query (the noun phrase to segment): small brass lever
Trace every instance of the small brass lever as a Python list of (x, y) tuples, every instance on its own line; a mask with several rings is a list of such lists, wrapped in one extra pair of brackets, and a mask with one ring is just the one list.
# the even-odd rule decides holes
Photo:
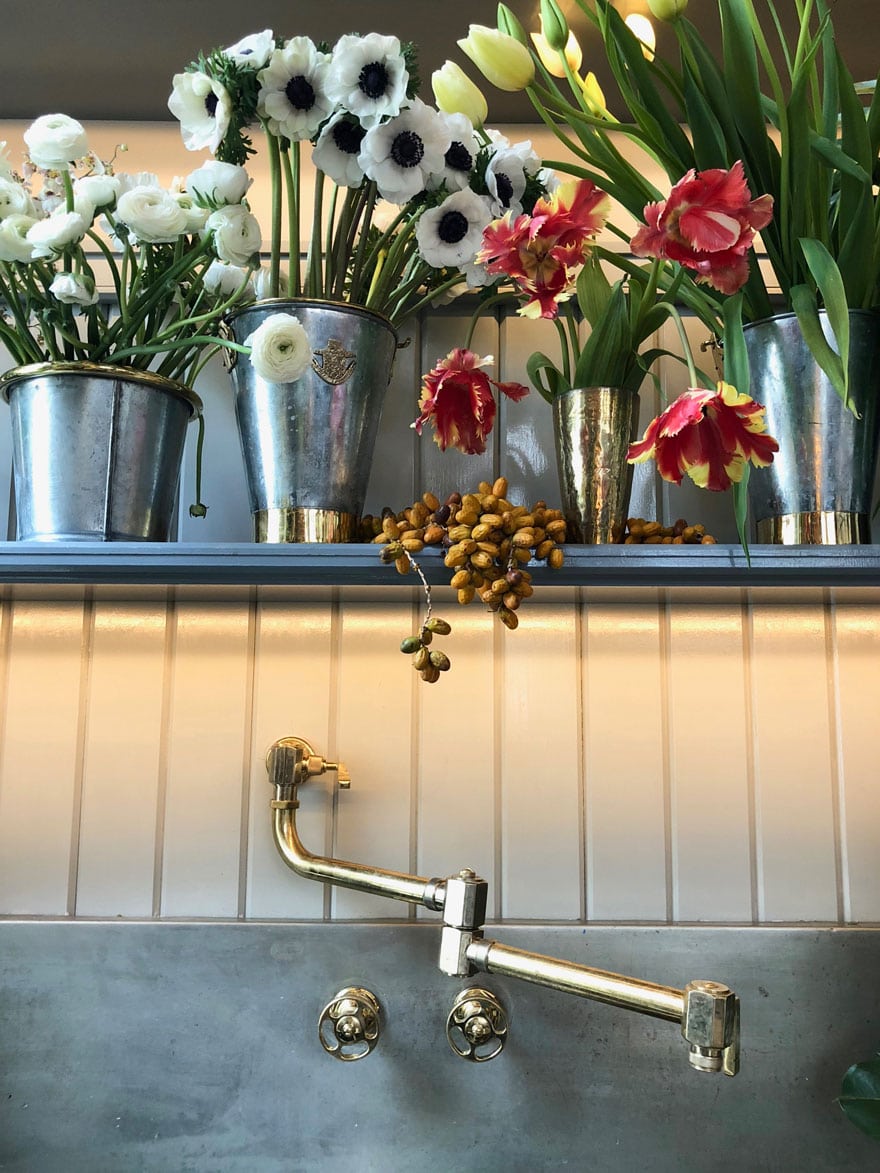
[(267, 753), (267, 766), (269, 766), (270, 758), (274, 750), (281, 748), (299, 750), (301, 757), (296, 770), (297, 777), (289, 779), (296, 785), (310, 777), (314, 777), (327, 772), (336, 772), (338, 784), (341, 789), (349, 789), (351, 785), (351, 775), (343, 762), (331, 762), (315, 752), (311, 744), (299, 737), (289, 736), (280, 739), (272, 745)]

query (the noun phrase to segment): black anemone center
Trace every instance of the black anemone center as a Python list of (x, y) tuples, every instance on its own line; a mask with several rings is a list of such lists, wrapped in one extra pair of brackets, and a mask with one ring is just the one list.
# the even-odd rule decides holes
[(454, 141), (449, 148), (444, 156), (447, 167), (454, 171), (466, 172), (470, 172), (473, 166), (473, 162), (472, 155), (461, 142)]
[(424, 155), (424, 145), (420, 136), (412, 130), (401, 132), (395, 136), (390, 152), (391, 157), (397, 165), (403, 168), (409, 168), (419, 165)]
[(509, 207), (513, 196), (513, 186), (509, 176), (504, 173), (496, 173), (495, 177), (497, 194), (502, 206)]
[(333, 140), (338, 150), (342, 153), (350, 155), (358, 154), (366, 130), (358, 124), (341, 119), (333, 128), (332, 132)]
[(384, 64), (380, 61), (365, 64), (361, 70), (358, 79), (358, 86), (365, 96), (374, 100), (380, 98), (385, 94), (389, 81), (388, 73)]
[(467, 234), (469, 225), (466, 216), (462, 213), (456, 210), (447, 212), (441, 217), (438, 229), (438, 235), (445, 244), (456, 244), (463, 240)]
[(315, 91), (308, 78), (303, 75), (298, 75), (290, 78), (285, 87), (285, 93), (290, 104), (295, 110), (304, 111), (310, 110), (315, 105)]
[(218, 103), (218, 96), (212, 91), (206, 96), (204, 104), (209, 116), (214, 118)]

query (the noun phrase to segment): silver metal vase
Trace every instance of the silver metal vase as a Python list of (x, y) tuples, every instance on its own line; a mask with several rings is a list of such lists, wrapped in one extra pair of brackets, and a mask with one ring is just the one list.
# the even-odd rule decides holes
[(312, 366), (298, 381), (281, 384), (269, 383), (256, 374), (247, 356), (230, 353), (237, 419), (257, 542), (346, 542), (354, 539), (364, 503), (384, 397), (390, 380), (398, 336), (385, 317), (354, 305), (299, 299), (269, 299), (230, 313), (228, 323), (233, 339), (242, 343), (271, 314), (283, 312), (295, 315), (305, 328), (312, 347)]
[[(780, 544), (859, 544), (871, 542), (870, 515), (880, 439), (880, 313), (869, 311), (850, 312), (850, 391), (859, 418), (848, 409), (812, 356), (793, 312), (746, 325), (745, 334), (750, 370), (750, 395), (766, 408), (767, 428), (781, 446), (769, 468), (752, 470), (749, 482), (750, 507), (756, 520), (758, 542)], [(824, 310), (820, 316), (826, 339), (834, 343)]]
[(610, 387), (597, 386), (570, 390), (553, 397), (553, 421), (561, 499), (567, 523), (569, 541), (584, 544), (616, 543), (623, 538), (632, 486), (633, 470), (626, 460), (629, 444), (635, 440), (639, 413), (639, 397), (636, 392)]
[(201, 400), (184, 385), (150, 372), (85, 362), (32, 364), (12, 369), (0, 378), (0, 391), (11, 408), (17, 537), (22, 540), (51, 541), (167, 541), (171, 533), (187, 426), (202, 410)]

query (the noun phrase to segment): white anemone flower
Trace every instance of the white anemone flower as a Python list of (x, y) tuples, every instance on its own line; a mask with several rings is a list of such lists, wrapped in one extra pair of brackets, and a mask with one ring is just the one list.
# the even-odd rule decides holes
[(290, 39), (284, 47), (273, 52), (266, 67), (259, 72), (258, 79), (261, 87), (258, 96), (257, 110), (261, 117), (266, 119), (272, 134), (293, 141), (300, 141), (311, 138), (333, 110), (335, 103), (328, 95), (326, 86), (331, 55), (319, 52), (309, 37), (299, 36)]
[(274, 36), (271, 29), (266, 29), (259, 33), (249, 35), (223, 50), (223, 54), (237, 65), (260, 69), (265, 66), (275, 47)]
[(444, 166), (441, 172), (431, 176), (429, 183), (431, 190), (445, 184), (448, 191), (462, 190), (468, 186), (480, 148), (471, 121), (466, 115), (457, 113), (447, 114), (441, 111), (439, 115), (449, 129), (452, 141), (444, 157)]
[(323, 127), (315, 145), (312, 158), (315, 165), (340, 187), (357, 187), (363, 182), (364, 174), (358, 157), (366, 130), (345, 111), (338, 111)]
[(49, 292), (62, 304), (76, 305), (84, 307), (96, 304), (99, 298), (94, 279), (84, 274), (61, 272), (56, 274), (49, 288)]
[(490, 132), (496, 146), (495, 152), (490, 159), (485, 172), (485, 182), (493, 201), (493, 210), (498, 218), (508, 211), (518, 216), (523, 210), (521, 200), (525, 190), (528, 173), (537, 173), (541, 167), (541, 161), (532, 148), (531, 142), (527, 140), (513, 144), (500, 135)]
[(382, 197), (392, 203), (401, 205), (426, 188), (430, 176), (443, 169), (445, 154), (452, 142), (449, 130), (436, 111), (416, 98), (411, 105), (395, 118), (370, 128), (365, 136), (359, 157), (359, 161), (366, 175), (375, 181)]
[(491, 212), (479, 195), (467, 188), (451, 193), (439, 206), (426, 210), (420, 218), (416, 227), (416, 236), (420, 254), (427, 263), (437, 268), (457, 268), (466, 263), (472, 261), (482, 244), (483, 230), (492, 220)]
[(215, 160), (209, 160), (186, 177), (185, 186), (194, 201), (204, 207), (213, 209), (242, 201), (249, 187), (251, 182), (245, 169), (240, 166)]
[(334, 105), (350, 111), (366, 126), (373, 125), (384, 117), (396, 117), (405, 101), (409, 77), (398, 37), (370, 33), (365, 36), (343, 35), (334, 46), (327, 81), (328, 92)]
[(251, 268), (260, 249), (262, 241), (261, 231), (257, 220), (243, 204), (235, 204), (217, 210), (211, 213), (206, 223), (205, 230), (213, 235), (214, 250), (218, 259), (227, 263)]
[(173, 193), (157, 187), (141, 186), (127, 191), (119, 197), (116, 210), (116, 219), (129, 228), (133, 240), (149, 244), (174, 242), (187, 231), (188, 213), (178, 202)]
[(0, 261), (7, 262), (29, 263), (36, 258), (35, 247), (28, 237), (29, 230), (38, 222), (32, 216), (20, 214), (13, 214), (0, 221)]
[(89, 225), (82, 215), (76, 212), (59, 211), (46, 218), (34, 222), (27, 232), (27, 238), (33, 247), (33, 257), (50, 257), (82, 239)]
[(25, 187), (12, 179), (0, 176), (0, 221), (11, 215), (23, 215), (34, 216), (35, 209), (29, 193)]
[(244, 340), (244, 345), (251, 347), (250, 361), (256, 374), (267, 382), (279, 384), (292, 382), (298, 379), (309, 369), (312, 359), (312, 351), (306, 330), (293, 314), (277, 313), (266, 318), (257, 329)]
[(204, 288), (210, 293), (227, 299), (237, 292), (251, 291), (252, 287), (250, 274), (247, 269), (214, 259), (205, 272), (203, 280)]
[(23, 135), (31, 162), (37, 167), (49, 170), (68, 170), (72, 162), (87, 155), (89, 151), (85, 130), (78, 121), (64, 114), (45, 114), (34, 121)]
[(185, 147), (190, 150), (208, 149), (214, 154), (228, 131), (232, 109), (231, 97), (221, 83), (198, 71), (174, 74), (172, 85), (172, 92), (168, 100), (168, 107), (181, 124), (181, 133)]

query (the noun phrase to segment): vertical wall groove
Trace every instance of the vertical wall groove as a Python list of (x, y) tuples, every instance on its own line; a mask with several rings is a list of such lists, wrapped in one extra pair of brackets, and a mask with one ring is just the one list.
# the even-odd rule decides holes
[(246, 687), (245, 691), (244, 750), (241, 772), (241, 790), (237, 912), (238, 920), (246, 917), (248, 894), (249, 846), (249, 818), (254, 746), (254, 716), (256, 693), (256, 668), (259, 621), (258, 588), (250, 587), (247, 604), (248, 615)]
[(74, 790), (71, 829), (70, 861), (67, 904), (68, 916), (76, 916), (80, 842), (81, 835), (86, 746), (89, 715), (88, 707), (90, 691), (91, 655), (94, 634), (95, 618), (94, 588), (89, 587), (84, 589), (81, 664), (77, 702), (76, 742), (76, 757), (74, 775)]
[(851, 915), (851, 904), (846, 857), (844, 770), (841, 722), (839, 666), (835, 619), (835, 608), (832, 592), (824, 591), (825, 635), (829, 716), (829, 725), (831, 737), (831, 759), (832, 817), (834, 833), (834, 866), (836, 882), (838, 922), (845, 923)]
[(588, 919), (587, 873), (586, 763), (586, 707), (585, 698), (586, 676), (582, 651), (584, 646), (584, 615), (586, 606), (584, 589), (578, 587), (574, 603), (577, 694), (577, 769), (579, 861), (579, 919), (585, 924)]
[(760, 898), (761, 883), (758, 839), (758, 818), (756, 792), (756, 734), (754, 712), (754, 686), (752, 668), (752, 651), (753, 647), (750, 598), (748, 590), (742, 590), (740, 603), (742, 630), (743, 680), (745, 714), (744, 733), (746, 756), (750, 891), (751, 920), (754, 925), (760, 920)]
[(666, 922), (674, 921), (678, 911), (677, 843), (674, 825), (675, 803), (675, 786), (673, 768), (673, 761), (670, 690), (670, 620), (668, 591), (658, 591), (659, 628), (661, 729), (662, 733), (661, 758), (665, 855)]
[(165, 823), (167, 798), (169, 745), (174, 699), (175, 671), (175, 654), (177, 643), (177, 616), (176, 595), (173, 587), (168, 593), (166, 608), (163, 684), (162, 688), (161, 715), (155, 830), (152, 917), (157, 918), (162, 914), (163, 868), (165, 842)]

